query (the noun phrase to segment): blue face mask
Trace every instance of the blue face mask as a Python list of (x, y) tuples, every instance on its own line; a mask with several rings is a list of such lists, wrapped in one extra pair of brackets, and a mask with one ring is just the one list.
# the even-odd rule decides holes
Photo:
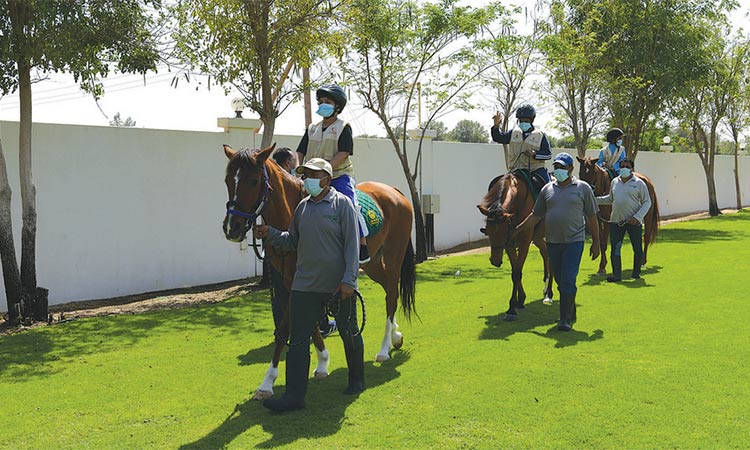
[(323, 103), (321, 104), (320, 104), (316, 112), (319, 115), (325, 118), (329, 118), (333, 115), (335, 111), (335, 107), (332, 105), (324, 103)]
[(620, 176), (624, 178), (627, 178), (631, 176), (632, 174), (632, 172), (630, 168), (620, 168), (619, 171)]
[(520, 129), (524, 132), (528, 132), (532, 127), (532, 124), (530, 123), (525, 122), (521, 122), (518, 124)]
[(620, 139), (618, 141), (617, 139), (616, 145), (619, 147), (623, 145), (623, 141), (624, 140)]
[(565, 181), (569, 178), (569, 174), (567, 169), (561, 168), (557, 168), (559, 169), (554, 169), (554, 175), (556, 179), (560, 182), (564, 182)]
[(323, 187), (320, 186), (320, 179), (314, 178), (306, 178), (304, 181), (304, 185), (305, 191), (313, 197), (317, 196), (323, 191)]

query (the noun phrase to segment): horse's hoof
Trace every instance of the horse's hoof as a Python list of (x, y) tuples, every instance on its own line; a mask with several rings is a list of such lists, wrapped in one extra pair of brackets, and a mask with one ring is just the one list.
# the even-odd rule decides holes
[(509, 322), (516, 321), (517, 319), (517, 315), (515, 314), (510, 314), (506, 313), (503, 318), (504, 321)]
[(543, 304), (548, 305), (552, 305), (553, 303), (553, 299), (548, 297), (545, 297), (543, 300)]
[(389, 360), (390, 358), (390, 356), (386, 354), (387, 355), (382, 355), (378, 354), (376, 357), (376, 362), (384, 362)]
[(273, 397), (273, 393), (274, 392), (270, 391), (256, 390), (252, 398), (252, 400), (256, 400), (261, 401)]
[(317, 371), (317, 369), (314, 373), (313, 378), (317, 380), (321, 380), (326, 378), (329, 376), (328, 372)]
[(403, 337), (401, 333), (397, 333), (397, 339), (394, 339), (393, 341), (393, 345), (394, 349), (399, 349), (402, 347), (403, 343)]

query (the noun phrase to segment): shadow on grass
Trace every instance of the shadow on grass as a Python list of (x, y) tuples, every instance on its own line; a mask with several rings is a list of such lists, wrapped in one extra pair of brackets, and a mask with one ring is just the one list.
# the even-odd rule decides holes
[[(255, 446), (261, 448), (273, 448), (278, 446), (291, 444), (300, 439), (318, 439), (333, 435), (340, 431), (346, 417), (346, 409), (360, 397), (341, 394), (347, 383), (347, 368), (341, 368), (333, 371), (324, 382), (310, 381), (306, 398), (306, 409), (283, 414), (272, 413), (265, 409), (260, 402), (249, 399), (235, 407), (223, 422), (208, 434), (198, 440), (181, 446), (180, 450), (190, 450), (224, 448), (228, 447), (232, 441), (249, 429), (256, 425), (261, 426), (264, 432), (273, 435), (267, 440)], [(371, 389), (385, 384), (396, 379), (400, 376), (398, 368), (409, 359), (409, 353), (404, 351), (392, 352), (392, 359), (378, 366), (366, 361), (365, 369), (367, 388)], [(279, 387), (278, 392), (285, 391)], [(364, 396), (369, 394), (365, 390)]]
[[(600, 330), (595, 330), (591, 334), (575, 329), (569, 332), (557, 331), (557, 323), (559, 316), (559, 305), (558, 301), (549, 306), (544, 304), (539, 300), (527, 304), (525, 310), (520, 311), (517, 320), (512, 322), (503, 321), (504, 313), (492, 316), (480, 316), (485, 322), (485, 328), (480, 334), (479, 339), (484, 340), (497, 339), (508, 340), (511, 335), (518, 333), (530, 333), (557, 341), (554, 347), (559, 348), (571, 346), (581, 342), (591, 342), (603, 338), (604, 332)], [(549, 326), (551, 327), (544, 333), (538, 332), (535, 328)], [(578, 304), (578, 310), (583, 308)]]
[[(641, 278), (636, 280), (629, 278), (632, 271), (628, 270), (623, 272), (623, 280), (617, 283), (631, 288), (642, 287), (655, 287), (655, 285), (649, 284), (647, 283), (646, 278), (649, 276), (660, 272), (663, 266), (647, 266), (641, 269)], [(612, 284), (605, 279), (612, 274), (603, 275), (599, 275), (595, 273), (588, 274), (588, 279), (580, 284), (582, 286), (588, 286), (607, 285)]]
[[(275, 343), (272, 341), (266, 345), (250, 350), (245, 354), (237, 356), (240, 366), (244, 366), (256, 364), (270, 363), (275, 349)], [(282, 351), (281, 361), (285, 360), (286, 351)]]
[[(666, 227), (659, 230), (656, 243), (663, 242), (678, 242), (681, 244), (696, 244), (704, 243), (708, 241), (727, 241), (746, 238), (749, 233), (738, 231), (715, 230), (709, 229), (681, 228), (674, 228)], [(734, 220), (729, 217), (721, 220)]]
[[(29, 380), (33, 377), (48, 376), (64, 370), (64, 364), (55, 364), (59, 361), (85, 357), (90, 354), (107, 352), (134, 345), (142, 340), (173, 333), (185, 333), (187, 338), (194, 330), (209, 328), (212, 333), (238, 335), (247, 333), (248, 329), (264, 333), (264, 329), (254, 328), (248, 317), (270, 314), (270, 303), (267, 292), (257, 292), (245, 297), (230, 299), (221, 303), (200, 305), (178, 309), (153, 311), (142, 314), (84, 318), (11, 335), (0, 337), (0, 375), (9, 381), (22, 382)], [(268, 350), (264, 357), (269, 361), (272, 350)], [(272, 330), (267, 331), (272, 337)]]

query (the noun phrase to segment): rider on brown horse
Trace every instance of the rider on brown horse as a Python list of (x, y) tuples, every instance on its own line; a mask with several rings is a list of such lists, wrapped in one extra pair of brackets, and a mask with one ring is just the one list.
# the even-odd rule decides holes
[(545, 134), (534, 127), (533, 122), (536, 116), (535, 108), (529, 104), (524, 104), (517, 108), (516, 115), (518, 126), (509, 131), (500, 132), (499, 128), (502, 118), (499, 112), (493, 116), (494, 123), (491, 129), (492, 140), (505, 145), (506, 151), (506, 165), (510, 173), (520, 169), (527, 171), (527, 176), (522, 178), (538, 179), (533, 189), (537, 191), (545, 184), (550, 181), (545, 162), (551, 158), (550, 144)]
[(624, 132), (619, 128), (612, 128), (606, 135), (606, 141), (605, 145), (600, 151), (598, 158), (597, 164), (608, 171), (611, 179), (616, 177), (620, 168), (620, 163), (626, 156), (626, 150), (623, 143)]

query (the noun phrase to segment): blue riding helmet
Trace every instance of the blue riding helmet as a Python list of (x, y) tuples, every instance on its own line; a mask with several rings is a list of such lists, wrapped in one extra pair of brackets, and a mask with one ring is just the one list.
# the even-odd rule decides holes
[(528, 104), (523, 104), (517, 108), (516, 113), (516, 119), (526, 118), (531, 119), (535, 119), (536, 113), (535, 109), (532, 105)]

